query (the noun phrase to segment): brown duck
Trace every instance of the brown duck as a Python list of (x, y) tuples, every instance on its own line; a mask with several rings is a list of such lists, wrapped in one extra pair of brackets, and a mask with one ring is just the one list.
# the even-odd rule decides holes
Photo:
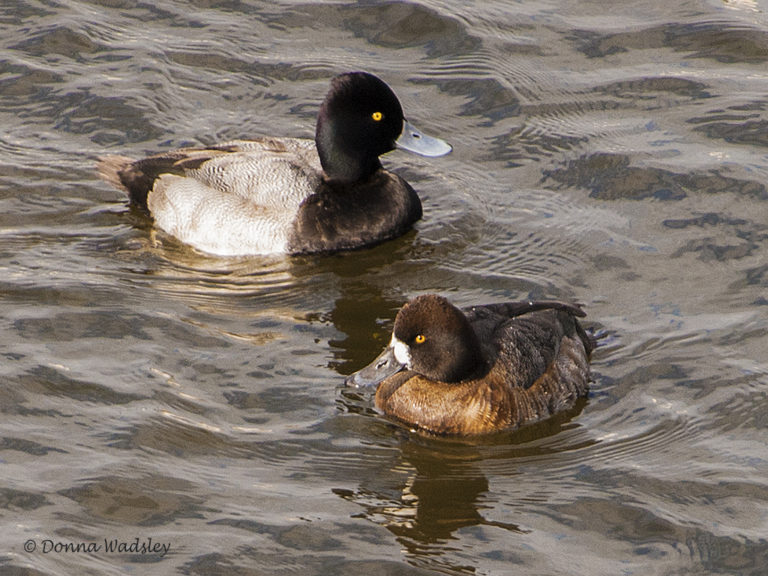
[(596, 342), (585, 331), (576, 318), (586, 316), (579, 306), (558, 301), (514, 302), (475, 306), (460, 310), (438, 295), (431, 294), (417, 297), (402, 308), (396, 316), (391, 342), (382, 354), (368, 366), (348, 378), (348, 386), (378, 385), (375, 396), (375, 405), (386, 414), (412, 427), (437, 434), (456, 435), (474, 435), (515, 428), (523, 424), (542, 419), (573, 406), (578, 398), (587, 394), (590, 377), (589, 359)]

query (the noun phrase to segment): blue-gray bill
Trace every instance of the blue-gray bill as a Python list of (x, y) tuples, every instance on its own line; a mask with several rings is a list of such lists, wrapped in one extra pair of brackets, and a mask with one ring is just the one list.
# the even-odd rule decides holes
[(402, 149), (427, 157), (437, 157), (445, 155), (452, 151), (451, 145), (440, 139), (428, 135), (415, 128), (415, 127), (404, 119), (402, 132), (395, 143), (396, 147)]
[(359, 388), (375, 386), (386, 378), (402, 370), (405, 366), (396, 359), (393, 347), (388, 346), (376, 359), (367, 366), (349, 376), (345, 380), (345, 385)]

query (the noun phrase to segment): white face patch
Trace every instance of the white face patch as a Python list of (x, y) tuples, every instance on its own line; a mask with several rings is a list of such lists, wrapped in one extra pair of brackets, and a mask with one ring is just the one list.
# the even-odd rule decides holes
[(390, 344), (390, 346), (393, 350), (396, 360), (411, 370), (411, 356), (409, 346), (405, 343), (397, 338), (393, 335)]

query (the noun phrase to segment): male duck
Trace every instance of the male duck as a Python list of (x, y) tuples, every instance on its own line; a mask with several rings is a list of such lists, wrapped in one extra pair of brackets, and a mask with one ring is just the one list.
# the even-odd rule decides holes
[(573, 406), (578, 398), (587, 394), (589, 382), (589, 358), (595, 344), (576, 319), (585, 315), (579, 306), (556, 301), (514, 302), (475, 306), (461, 311), (439, 295), (422, 295), (407, 303), (397, 314), (390, 344), (375, 361), (347, 379), (347, 385), (361, 386), (378, 384), (375, 396), (375, 405), (386, 414), (413, 427), (436, 434), (473, 435), (509, 429), (544, 418)]
[(131, 203), (149, 212), (159, 228), (203, 252), (224, 256), (259, 254), (290, 254), (328, 252), (369, 246), (403, 234), (423, 215), (419, 197), (405, 180), (383, 169), (378, 157), (398, 147), (427, 156), (441, 156), (451, 151), (449, 144), (421, 133), (404, 120), (402, 107), (387, 83), (369, 73), (355, 72), (336, 76), (318, 114), (315, 139), (273, 138), (234, 141), (208, 147), (179, 149), (138, 160), (112, 155), (100, 159), (99, 172), (106, 181), (128, 191)]

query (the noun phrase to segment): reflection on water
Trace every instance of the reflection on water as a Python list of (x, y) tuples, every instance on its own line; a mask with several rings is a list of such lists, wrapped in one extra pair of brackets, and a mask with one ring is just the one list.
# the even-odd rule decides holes
[[(14, 574), (206, 574), (300, 573), (305, 574), (705, 574), (762, 575), (767, 558), (768, 456), (765, 446), (768, 374), (766, 303), (768, 218), (767, 100), (768, 22), (763, 5), (752, 1), (617, 4), (606, 14), (604, 3), (406, 2), (166, 2), (161, 5), (99, 0), (52, 3), (24, 0), (0, 8), (0, 353), (2, 570)], [(454, 144), (454, 154), (434, 162), (395, 152), (383, 162), (411, 182), (424, 203), (424, 219), (406, 236), (369, 250), (325, 257), (218, 259), (200, 255), (161, 233), (94, 175), (94, 158), (107, 152), (142, 156), (149, 151), (265, 134), (309, 137), (330, 76), (348, 69), (368, 69), (393, 85), (412, 121)], [(463, 441), (416, 435), (379, 415), (367, 393), (342, 388), (343, 376), (361, 367), (384, 346), (399, 306), (424, 292), (441, 292), (460, 305), (526, 298), (557, 298), (583, 302), (591, 325), (605, 335), (593, 361), (595, 380), (590, 396), (573, 411), (512, 433)], [(170, 543), (168, 554), (44, 552), (44, 544), (135, 540)]]

